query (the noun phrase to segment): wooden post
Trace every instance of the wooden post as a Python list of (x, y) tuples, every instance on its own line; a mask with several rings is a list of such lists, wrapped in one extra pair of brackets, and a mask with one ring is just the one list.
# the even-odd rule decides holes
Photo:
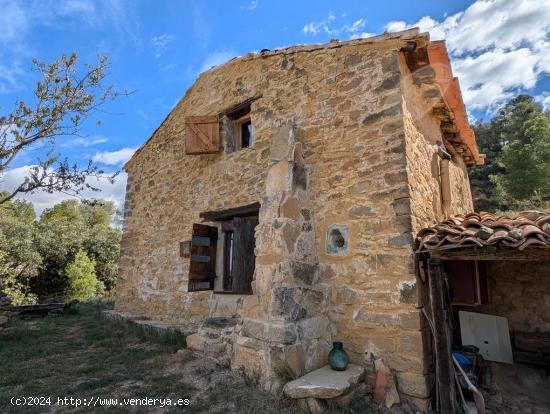
[(448, 310), (445, 303), (443, 276), (441, 260), (430, 258), (428, 261), (428, 268), (431, 308), (434, 327), (434, 334), (436, 361), (436, 378), (440, 404), (440, 412), (446, 414), (451, 414), (455, 412), (456, 393), (454, 384), (453, 365), (451, 357), (451, 342), (447, 316)]

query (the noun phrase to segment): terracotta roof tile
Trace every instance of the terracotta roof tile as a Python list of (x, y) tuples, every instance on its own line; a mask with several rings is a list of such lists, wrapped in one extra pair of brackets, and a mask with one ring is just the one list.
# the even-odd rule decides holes
[(488, 246), (499, 246), (521, 250), (534, 247), (550, 249), (550, 212), (529, 211), (520, 213), (515, 217), (506, 216), (483, 212), (479, 213), (471, 213), (464, 216), (455, 216), (448, 219), (431, 227), (420, 230), (416, 238), (415, 245), (417, 251), (428, 250), (443, 250), (457, 248), (465, 248), (469, 246), (477, 246), (481, 247)]

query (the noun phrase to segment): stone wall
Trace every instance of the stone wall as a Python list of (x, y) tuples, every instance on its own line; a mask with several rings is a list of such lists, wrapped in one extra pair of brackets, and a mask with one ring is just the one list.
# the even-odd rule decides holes
[(409, 185), (413, 232), (432, 225), (442, 220), (447, 216), (468, 213), (473, 211), (473, 206), (467, 169), (463, 159), (451, 150), (452, 159), (449, 163), (449, 175), (451, 199), (450, 206), (446, 215), (443, 209), (440, 170), (441, 158), (438, 154), (437, 142), (442, 143), (443, 139), (439, 122), (432, 114), (432, 108), (422, 94), (422, 89), (415, 85), (413, 77), (407, 69), (403, 58), (401, 58), (405, 134), (407, 145), (407, 171)]
[[(419, 76), (410, 72), (402, 55), (400, 57), (403, 138), (405, 143), (406, 196), (400, 200), (403, 215), (407, 217), (410, 231), (413, 236), (421, 229), (434, 224), (449, 216), (473, 211), (473, 205), (466, 166), (461, 157), (450, 148), (452, 158), (448, 163), (448, 179), (451, 199), (446, 209), (443, 202), (441, 171), (443, 158), (438, 154), (438, 146), (443, 144), (440, 122), (433, 114), (433, 109), (430, 101), (433, 96), (433, 89), (423, 88)], [(386, 349), (395, 349), (394, 363), (390, 365), (398, 374), (398, 386), (401, 392), (416, 397), (426, 397), (432, 387), (431, 342), (429, 331), (424, 318), (411, 318), (412, 323), (400, 323), (400, 330), (396, 335), (388, 334), (381, 337), (385, 344)], [(400, 284), (401, 296), (411, 303), (411, 315), (421, 310), (425, 285), (419, 281), (413, 271), (403, 272)], [(412, 266), (412, 251), (410, 256), (402, 258), (402, 262)], [(398, 338), (399, 346), (395, 346), (394, 335)], [(403, 386), (405, 377), (407, 383), (413, 385)]]
[[(427, 398), (431, 384), (425, 359), (412, 252), (412, 233), (441, 217), (435, 140), (440, 139), (438, 124), (417, 94), (395, 46), (364, 42), (322, 47), (299, 48), (266, 55), (245, 56), (202, 74), (155, 133), (126, 166), (129, 176), (117, 298), (117, 309), (175, 322), (197, 322), (209, 315), (216, 298), (211, 292), (186, 292), (189, 261), (178, 256), (178, 241), (190, 238), (192, 224), (199, 222), (199, 212), (262, 202), (257, 237), (257, 267), (253, 284), (255, 294), (243, 299), (233, 362), (274, 382), (275, 361), (285, 361), (297, 375), (317, 367), (326, 357), (330, 340), (342, 341), (353, 362), (368, 367), (372, 375), (375, 359), (383, 359), (396, 374), (400, 393), (410, 398)], [(255, 145), (240, 151), (209, 155), (185, 156), (183, 132), (185, 116), (214, 115), (253, 96), (262, 96), (252, 104), (251, 117), (255, 132)], [(273, 145), (290, 132), (300, 147), (307, 178), (307, 193), (294, 194), (289, 186), (272, 193), (279, 176), (285, 177), (295, 160), (280, 162)], [(451, 168), (455, 200), (452, 209), (454, 213), (472, 208), (464, 165), (456, 160)], [(335, 225), (346, 230), (349, 238), (345, 253), (333, 254), (326, 247), (327, 230)]]
[(543, 332), (550, 330), (550, 262), (529, 262), (495, 261), (489, 263), (488, 271), (491, 297), (491, 302), (486, 305), (468, 309), (477, 312), (507, 317), (510, 330), (533, 332), (538, 329)]

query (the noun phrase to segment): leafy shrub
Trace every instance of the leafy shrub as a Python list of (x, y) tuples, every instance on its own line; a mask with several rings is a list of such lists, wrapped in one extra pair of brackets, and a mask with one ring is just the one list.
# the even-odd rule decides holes
[(0, 269), (1, 293), (11, 299), (11, 304), (16, 305), (20, 305), (31, 304), (37, 300), (37, 296), (31, 293), (28, 284), (25, 284), (16, 277), (16, 271), (12, 268), (12, 264), (8, 261), (6, 252), (0, 251)]
[(95, 261), (89, 259), (87, 255), (84, 251), (80, 250), (76, 255), (74, 260), (67, 265), (65, 269), (65, 274), (68, 281), (68, 286), (67, 299), (72, 300), (85, 301), (93, 299), (97, 294), (101, 286), (98, 281), (95, 272)]

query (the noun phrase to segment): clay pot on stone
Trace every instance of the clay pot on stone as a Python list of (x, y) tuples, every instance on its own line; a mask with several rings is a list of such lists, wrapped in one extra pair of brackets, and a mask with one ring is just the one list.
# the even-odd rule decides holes
[(349, 357), (343, 348), (342, 342), (333, 342), (333, 347), (328, 356), (328, 361), (330, 366), (333, 370), (340, 371), (345, 371), (349, 363)]

